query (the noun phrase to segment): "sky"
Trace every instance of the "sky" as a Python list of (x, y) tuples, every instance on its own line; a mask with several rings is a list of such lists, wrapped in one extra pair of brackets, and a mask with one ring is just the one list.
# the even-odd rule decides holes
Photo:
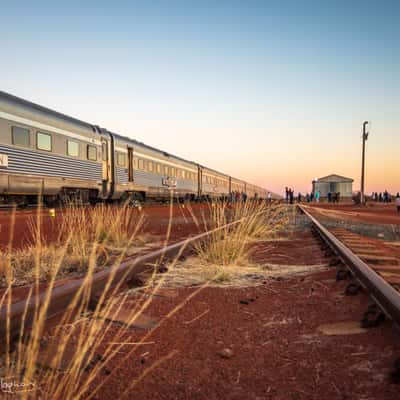
[(360, 187), (362, 122), (371, 120), (366, 159), (366, 191), (400, 191), (400, 120), (400, 1), (369, 0), (267, 1), (117, 1), (0, 1), (0, 89), (15, 95), (138, 140), (280, 193), (288, 186), (304, 193), (310, 190), (312, 179), (334, 173), (354, 178), (354, 191)]

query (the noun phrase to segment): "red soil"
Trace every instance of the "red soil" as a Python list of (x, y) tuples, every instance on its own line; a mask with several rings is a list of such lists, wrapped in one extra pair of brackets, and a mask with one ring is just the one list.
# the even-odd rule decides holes
[[(15, 224), (12, 223), (13, 213), (11, 210), (0, 210), (0, 248), (5, 247), (9, 245), (11, 235), (13, 235), (12, 247), (15, 249), (23, 247), (32, 242), (32, 229), (30, 228), (37, 217), (37, 210), (17, 210), (15, 214)], [(148, 233), (156, 235), (165, 235), (168, 227), (169, 213), (169, 206), (161, 205), (152, 205), (150, 206), (145, 206), (142, 211), (146, 218), (146, 222), (143, 233)], [(56, 209), (56, 217), (50, 217), (48, 209), (44, 209), (41, 214), (42, 216), (42, 230), (47, 241), (51, 241), (55, 240), (63, 211), (62, 209)], [(181, 237), (180, 232), (184, 226), (189, 226), (192, 231), (197, 232), (194, 224), (187, 207), (183, 208), (182, 205), (173, 205), (173, 217), (177, 222), (173, 223), (174, 229), (172, 230), (173, 236), (176, 232)], [(207, 210), (208, 206), (204, 204), (193, 204), (191, 207), (196, 216), (200, 218), (203, 211)]]
[(394, 203), (389, 203), (385, 204), (381, 203), (368, 203), (365, 207), (351, 204), (340, 204), (323, 203), (317, 204), (313, 203), (312, 207), (323, 210), (333, 216), (337, 216), (344, 219), (358, 222), (362, 222), (376, 224), (393, 224), (400, 225), (400, 213), (396, 212), (396, 207)]
[[(389, 381), (388, 375), (394, 361), (400, 354), (399, 336), (389, 322), (360, 334), (328, 336), (321, 333), (316, 329), (321, 325), (344, 321), (358, 321), (367, 306), (366, 294), (350, 297), (342, 296), (346, 283), (334, 281), (335, 272), (331, 270), (307, 276), (270, 280), (265, 284), (257, 287), (236, 289), (232, 288), (207, 288), (202, 290), (174, 315), (163, 323), (146, 341), (155, 343), (141, 346), (125, 361), (124, 356), (131, 349), (130, 345), (104, 370), (105, 374), (97, 379), (92, 389), (103, 383), (94, 399), (121, 399), (124, 392), (148, 367), (174, 351), (175, 355), (152, 371), (123, 397), (145, 400), (170, 399), (325, 399), (396, 399), (400, 388)], [(194, 292), (194, 288), (180, 288), (177, 297), (156, 297), (146, 314), (162, 317)], [(143, 335), (143, 331), (133, 329), (127, 342), (137, 342)], [(232, 350), (232, 357), (225, 358), (219, 354), (224, 349)], [(105, 340), (112, 340), (114, 333), (112, 329)], [(254, 299), (248, 304), (241, 304), (240, 300)]]

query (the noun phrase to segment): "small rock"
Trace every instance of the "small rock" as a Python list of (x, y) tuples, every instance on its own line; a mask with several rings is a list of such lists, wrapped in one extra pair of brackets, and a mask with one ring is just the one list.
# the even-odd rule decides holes
[(240, 304), (244, 304), (247, 305), (250, 303), (246, 300), (240, 300)]
[(164, 273), (168, 271), (168, 268), (164, 266), (160, 266), (158, 269), (158, 273)]
[(230, 349), (229, 348), (225, 348), (218, 352), (218, 354), (223, 358), (229, 359), (232, 358), (234, 356), (234, 352)]

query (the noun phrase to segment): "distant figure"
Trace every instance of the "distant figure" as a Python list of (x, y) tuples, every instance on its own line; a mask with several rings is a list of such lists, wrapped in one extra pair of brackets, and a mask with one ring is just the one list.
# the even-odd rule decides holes
[(306, 202), (309, 203), (310, 201), (310, 196), (308, 192), (306, 195)]
[(386, 189), (383, 196), (384, 198), (384, 203), (388, 203), (389, 201), (389, 195)]
[(302, 195), (299, 191), (298, 196), (298, 203), (301, 203), (302, 199)]
[(310, 197), (310, 201), (311, 203), (314, 199), (314, 192), (311, 192)]
[(247, 201), (247, 194), (244, 192), (242, 192), (242, 201), (245, 202)]
[(273, 193), (269, 192), (267, 194), (267, 201), (270, 205), (272, 201), (272, 194)]
[(330, 192), (328, 192), (327, 196), (329, 204), (331, 201), (332, 203), (332, 193)]
[(378, 201), (381, 202), (382, 202), (383, 199), (382, 194), (380, 191), (378, 198)]
[(290, 204), (293, 204), (294, 196), (294, 191), (293, 189), (289, 189), (289, 200)]
[(288, 187), (285, 187), (285, 196), (286, 204), (288, 204), (289, 198), (289, 191)]
[(318, 204), (319, 203), (320, 197), (320, 192), (318, 191), (316, 191), (315, 196), (315, 200)]
[(336, 195), (336, 202), (339, 203), (340, 199), (340, 192), (337, 192)]
[(395, 205), (396, 203), (397, 212), (400, 213), (400, 193), (398, 192), (396, 196)]
[(236, 191), (235, 196), (235, 201), (238, 202), (240, 201), (240, 192), (238, 191)]

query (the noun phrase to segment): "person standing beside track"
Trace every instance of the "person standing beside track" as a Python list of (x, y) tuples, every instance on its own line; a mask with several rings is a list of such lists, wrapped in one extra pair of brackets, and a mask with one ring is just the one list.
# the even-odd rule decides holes
[(400, 193), (398, 192), (396, 196), (395, 205), (396, 203), (397, 212), (400, 213)]

